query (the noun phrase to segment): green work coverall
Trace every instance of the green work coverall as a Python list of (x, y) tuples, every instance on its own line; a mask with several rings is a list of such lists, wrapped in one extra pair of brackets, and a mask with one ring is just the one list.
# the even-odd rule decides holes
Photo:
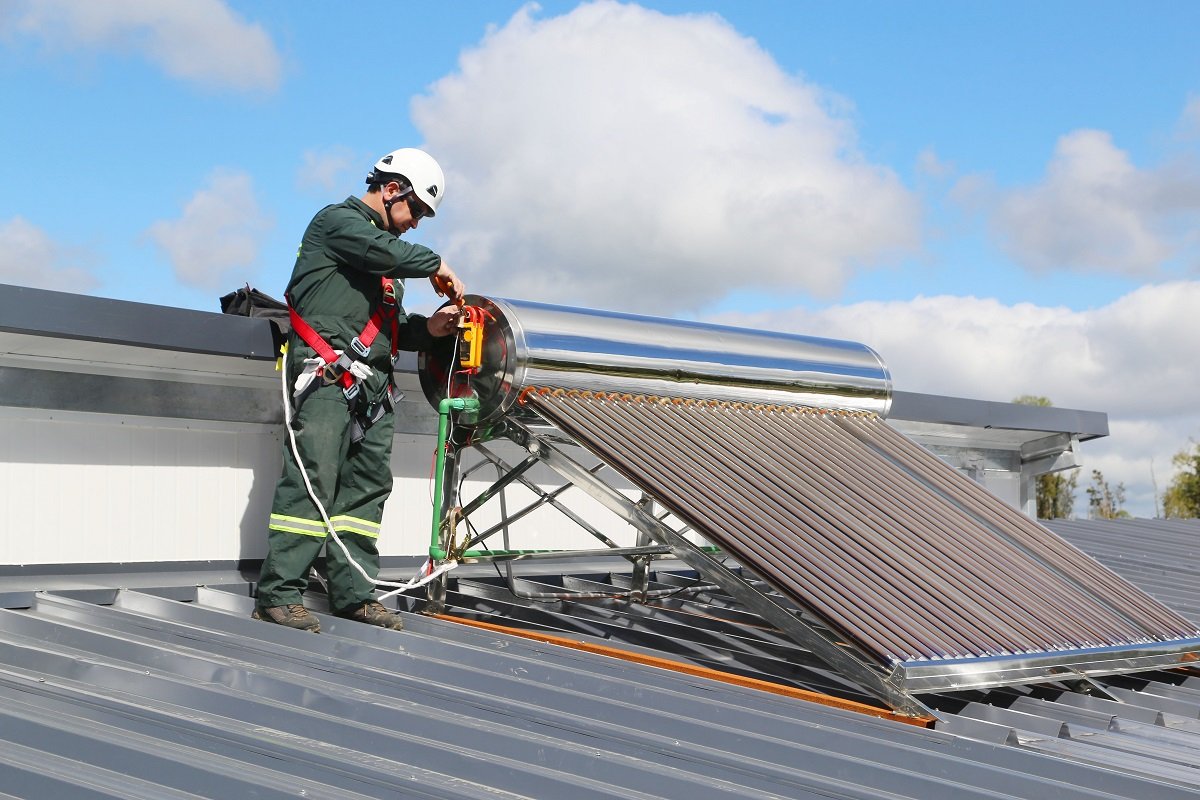
[[(425, 316), (405, 314), (401, 305), (404, 277), (429, 277), (437, 271), (441, 258), (423, 245), (404, 242), (384, 229), (383, 218), (362, 201), (352, 196), (344, 202), (324, 208), (314, 218), (305, 232), (286, 293), (298, 314), (335, 349), (349, 351), (350, 341), (361, 333), (382, 295), (381, 277), (396, 278), (399, 350), (428, 350), (437, 340), (428, 333)], [(394, 416), (389, 412), (367, 430), (363, 440), (350, 442), (351, 407), (338, 384), (326, 384), (318, 378), (319, 387), (307, 394), (292, 418), (297, 447), (313, 488), (339, 536), (355, 559), (372, 576), (378, 575), (379, 561), (377, 543), (384, 504), (392, 488), (390, 465), (394, 426)], [(336, 612), (347, 612), (374, 598), (374, 585), (348, 563), (340, 547), (329, 537), (285, 437), (282, 474), (275, 490), (268, 535), (268, 554), (263, 563), (257, 594), (259, 607), (301, 603), (309, 570), (325, 544), (331, 608)], [(391, 326), (384, 325), (365, 360), (375, 372), (360, 385), (359, 403), (380, 403), (391, 384)], [(303, 369), (305, 359), (316, 355), (293, 331), (288, 340), (288, 377), (293, 380)]]

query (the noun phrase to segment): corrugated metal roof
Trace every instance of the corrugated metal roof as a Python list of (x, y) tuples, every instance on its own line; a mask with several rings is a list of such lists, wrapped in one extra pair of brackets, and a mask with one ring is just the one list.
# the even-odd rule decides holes
[[(641, 797), (1048, 798), (1193, 796), (1200, 785), (1200, 692), (1181, 674), (1105, 680), (1123, 704), (1047, 688), (933, 697), (949, 721), (929, 730), (734, 685), (409, 613), (406, 632), (386, 631), (323, 616), (320, 636), (253, 622), (248, 584), (111, 591), (90, 575), (87, 590), (39, 593), (31, 607), (0, 610), (0, 797), (433, 797), (636, 798)], [(611, 601), (543, 603), (519, 600), (480, 570), (458, 579), (450, 598), (452, 613), (558, 633), (834, 693), (852, 691), (721, 593), (662, 598), (651, 608)], [(628, 575), (527, 575), (530, 586), (628, 586)], [(686, 586), (695, 576), (659, 570), (655, 587)], [(310, 595), (310, 606), (322, 609), (321, 595)]]
[[(69, 796), (170, 796), (169, 790), (219, 797), (274, 796), (409, 797), (929, 797), (951, 789), (957, 797), (987, 796), (937, 776), (946, 757), (928, 744), (951, 741), (947, 735), (894, 724), (881, 736), (878, 720), (725, 686), (412, 615), (404, 634), (323, 618), (324, 633), (317, 637), (248, 620), (250, 598), (199, 588), (190, 602), (121, 590), (108, 605), (42, 593), (31, 610), (0, 613), (0, 683), (5, 791), (37, 798), (51, 779)], [(79, 763), (74, 770), (58, 769), (64, 756)]]
[(1051, 520), (1044, 523), (1054, 531), (1157, 599), (1196, 622), (1200, 622), (1200, 519), (1115, 519), (1111, 520)]

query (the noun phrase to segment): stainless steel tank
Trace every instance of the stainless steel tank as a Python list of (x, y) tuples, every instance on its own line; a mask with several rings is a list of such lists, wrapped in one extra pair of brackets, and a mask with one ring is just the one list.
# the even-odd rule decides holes
[(785, 333), (469, 295), (466, 303), (484, 308), (486, 318), (481, 369), (468, 380), (451, 372), (457, 365), (449, 349), (420, 356), (419, 375), (426, 397), (435, 407), (449, 393), (458, 397), (469, 391), (481, 402), (477, 423), (485, 427), (516, 411), (518, 396), (525, 387), (538, 386), (854, 410), (887, 414), (891, 399), (891, 378), (885, 363), (871, 348), (857, 343)]

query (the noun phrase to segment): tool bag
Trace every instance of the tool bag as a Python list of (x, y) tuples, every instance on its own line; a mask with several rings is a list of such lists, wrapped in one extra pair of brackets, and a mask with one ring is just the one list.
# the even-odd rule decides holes
[(258, 318), (266, 318), (271, 322), (273, 337), (277, 350), (286, 342), (291, 326), (287, 304), (247, 285), (225, 295), (220, 298), (221, 313)]

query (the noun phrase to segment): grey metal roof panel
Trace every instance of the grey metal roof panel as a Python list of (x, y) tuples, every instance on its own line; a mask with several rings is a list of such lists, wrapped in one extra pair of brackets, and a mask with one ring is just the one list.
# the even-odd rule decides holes
[[(1182, 792), (1184, 797), (1196, 787), (1197, 773), (1165, 760), (1159, 763), (1150, 755), (1125, 753), (1132, 745), (1111, 736), (1113, 752), (1105, 753), (1087, 743), (1096, 744), (1087, 729), (1096, 730), (1095, 724), (1081, 725), (1079, 720), (1090, 717), (1108, 720), (1117, 718), (1127, 726), (1179, 725), (1181, 718), (1141, 705), (1120, 704), (1090, 696), (1070, 693), (1059, 695), (1051, 705), (1039, 700), (1030, 706), (1021, 705), (1037, 698), (1005, 696), (1003, 692), (974, 693), (984, 702), (1004, 707), (1009, 705), (1025, 712), (1023, 729), (968, 718), (951, 711), (945, 712), (945, 723), (938, 723), (938, 729), (954, 734), (959, 739), (1010, 745), (993, 749), (990, 757), (1009, 758), (1014, 750), (1030, 750), (1056, 756), (1070, 756), (1070, 762), (1051, 762), (1051, 775), (1062, 779), (1078, 765), (1091, 765), (1073, 778), (1076, 782), (1119, 795), (1176, 796), (1158, 785), (1165, 781), (1192, 787)], [(514, 607), (501, 604), (494, 599), (499, 593), (493, 593), (485, 600), (476, 600), (475, 608), (493, 610), (499, 618), (508, 618)], [(564, 630), (573, 630), (569, 626), (582, 602), (562, 607)], [(1100, 767), (1113, 770), (1094, 785), (1086, 782), (1096, 777), (1090, 770)], [(1024, 771), (1043, 769), (1046, 762), (1036, 760), (1016, 767)], [(690, 609), (697, 627), (704, 627), (701, 607)], [(1173, 691), (1161, 676), (1151, 684), (1161, 692)], [(620, 637), (620, 626), (615, 625), (602, 631), (606, 637)], [(1172, 727), (1198, 742), (1194, 730), (1186, 727)], [(458, 602), (471, 604), (473, 594), (459, 593)], [(1059, 730), (1074, 738), (1061, 740), (1048, 734)], [(950, 709), (954, 704), (953, 697), (945, 697), (941, 705)], [(539, 621), (551, 622), (551, 614), (542, 611)], [(640, 637), (636, 640), (649, 645), (654, 640)], [(738, 658), (738, 665), (745, 666), (750, 662)], [(686, 607), (692, 601), (680, 601)], [(1061, 686), (1049, 695), (1062, 691)]]
[[(1027, 797), (1031, 798), (1134, 797), (1159, 787), (1098, 764), (1083, 764), (875, 718), (411, 614), (405, 633), (379, 630), (325, 616), (320, 637), (248, 620), (251, 603), (243, 584), (227, 592), (198, 588), (187, 603), (133, 590), (100, 595), (39, 594), (32, 609), (0, 611), (0, 738), (26, 748), (28, 782), (2, 784), (17, 797), (41, 797), (56, 756), (67, 753), (81, 762), (59, 795), (172, 797), (171, 791), (211, 797), (253, 796), (432, 797)], [(1164, 787), (1155, 797), (1187, 796)], [(36, 718), (37, 738), (22, 738)], [(121, 784), (107, 785), (111, 772), (121, 776)]]
[(1056, 533), (1091, 555), (1107, 567), (1194, 622), (1200, 623), (1200, 519), (1117, 519), (1113, 520), (1048, 520), (1043, 523)]
[[(477, 576), (457, 579), (448, 597), (456, 615), (495, 621), (512, 626), (595, 640), (619, 642), (621, 648), (645, 652), (728, 673), (829, 693), (863, 703), (875, 702), (859, 686), (835, 673), (806, 650), (800, 648), (757, 617), (742, 612), (735, 626), (726, 619), (732, 598), (715, 591), (701, 597), (674, 601), (673, 607), (663, 607), (671, 600), (658, 600), (648, 606), (617, 601), (561, 602), (549, 607), (547, 603), (515, 598), (500, 579)], [(558, 582), (540, 582), (534, 576), (517, 580), (517, 588), (551, 591), (562, 586)], [(613, 574), (609, 587), (625, 587), (625, 576)], [(649, 589), (659, 588), (662, 584), (651, 580)]]
[[(139, 616), (120, 605), (123, 600), (138, 609), (158, 605), (153, 598), (126, 595), (111, 608), (98, 608), (60, 598), (40, 597), (33, 626), (58, 628), (56, 632), (42, 631), (39, 638), (55, 637), (54, 652), (30, 653), (14, 632), (31, 628), (10, 619), (3, 624), (11, 637), (4, 661), (17, 668), (36, 664), (43, 675), (63, 686), (86, 676), (89, 687), (130, 714), (150, 714), (168, 705), (187, 710), (190, 728), (200, 728), (202, 734), (273, 750), (272, 758), (310, 759), (356, 773), (361, 781), (404, 784), (412, 765), (431, 772), (415, 784), (438, 782), (453, 790), (441, 796), (482, 796), (497, 790), (541, 797), (560, 796), (608, 797), (643, 796), (632, 786), (596, 781), (594, 748), (568, 742), (557, 728), (537, 733), (509, 723), (523, 699), (509, 702), (506, 711), (489, 715), (469, 702), (469, 714), (461, 714), (445, 691), (421, 692), (423, 683), (435, 680), (433, 673), (414, 679), (410, 655), (378, 652), (366, 644), (327, 637), (295, 641), (295, 631), (263, 628), (240, 616), (230, 628), (247, 627), (245, 641), (212, 640), (188, 624), (157, 617), (153, 636), (138, 635)], [(667, 791), (718, 797), (740, 794), (702, 786), (692, 773), (615, 752), (610, 756), (625, 782), (643, 781), (666, 787)], [(423, 663), (447, 682), (463, 678), (453, 673), (454, 662)], [(554, 770), (523, 762), (524, 755), (537, 752), (555, 763)], [(522, 679), (501, 673), (492, 682), (525, 683)], [(482, 736), (486, 716), (492, 716), (493, 730)], [(472, 696), (490, 687), (474, 685), (464, 691)], [(276, 640), (292, 638), (291, 646), (280, 646)], [(342, 657), (331, 657), (330, 649), (343, 650)], [(192, 640), (191, 646), (173, 643), (179, 639)], [(62, 618), (51, 624), (42, 616)]]

